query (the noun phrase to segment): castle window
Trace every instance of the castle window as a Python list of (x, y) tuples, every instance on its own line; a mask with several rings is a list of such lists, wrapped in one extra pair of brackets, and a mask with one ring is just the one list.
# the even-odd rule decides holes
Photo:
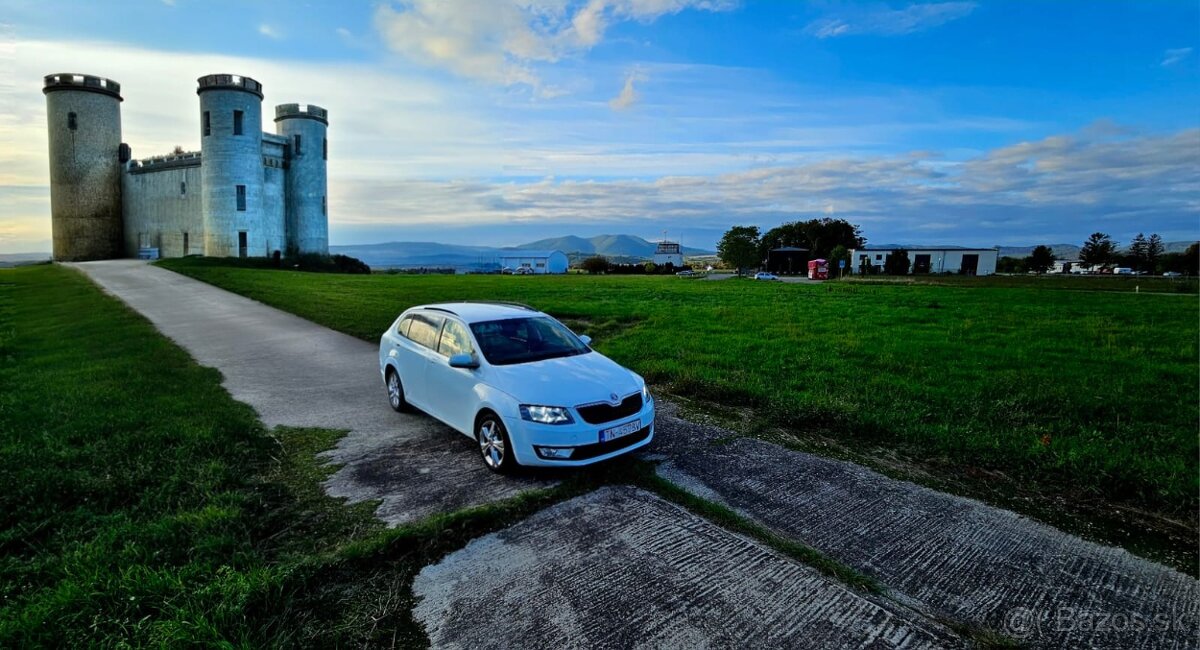
[(204, 111), (202, 118), (203, 132), (203, 136), (208, 136), (211, 134), (210, 111)]
[(327, 215), (327, 198), (326, 196), (322, 196), (322, 211), (323, 215)]
[(181, 180), (180, 185), (180, 194), (185, 196), (186, 192), (186, 182)]
[(327, 160), (328, 154), (328, 142), (327, 138), (323, 138), (323, 160)]
[(75, 112), (69, 112), (68, 115), (67, 125), (69, 130), (73, 131), (77, 130), (77, 116)]
[(233, 135), (243, 135), (243, 111), (235, 110), (233, 113)]
[(246, 185), (236, 185), (236, 209), (239, 211), (246, 211)]
[(297, 134), (294, 137), (294, 154), (298, 157), (302, 155), (301, 146), (301, 135)]

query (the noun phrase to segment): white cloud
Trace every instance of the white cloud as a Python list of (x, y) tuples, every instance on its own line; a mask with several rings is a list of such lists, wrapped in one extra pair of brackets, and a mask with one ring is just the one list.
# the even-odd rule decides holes
[(283, 34), (275, 27), (266, 23), (259, 25), (258, 30), (259, 34), (273, 40), (280, 40), (283, 38)]
[(543, 84), (536, 67), (587, 51), (602, 41), (609, 24), (615, 21), (633, 20), (647, 22), (688, 9), (721, 11), (736, 5), (731, 0), (585, 0), (465, 0), (447, 2), (440, 0), (406, 0), (398, 7), (389, 3), (381, 4), (375, 13), (375, 24), (389, 47), (403, 56), (430, 66), (443, 68), (463, 77), (505, 86), (522, 85), (541, 91)]
[(609, 101), (609, 106), (614, 110), (625, 110), (631, 107), (639, 101), (640, 97), (634, 86), (635, 81), (639, 82), (647, 80), (644, 75), (635, 71), (628, 74), (625, 79), (624, 85), (618, 95)]
[(969, 15), (978, 6), (974, 1), (957, 1), (951, 2), (912, 4), (900, 9), (893, 9), (879, 4), (850, 10), (841, 15), (824, 17), (808, 24), (804, 29), (805, 33), (820, 39), (851, 35), (902, 35), (933, 28)]
[(1160, 65), (1164, 67), (1170, 66), (1178, 63), (1189, 57), (1193, 50), (1191, 47), (1185, 47), (1183, 48), (1167, 49), (1164, 53), (1163, 58)]

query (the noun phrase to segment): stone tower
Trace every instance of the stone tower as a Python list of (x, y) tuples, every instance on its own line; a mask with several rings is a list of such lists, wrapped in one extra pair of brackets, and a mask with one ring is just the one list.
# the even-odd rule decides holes
[(121, 144), (120, 85), (114, 81), (96, 76), (62, 73), (44, 76), (44, 92), (47, 102), (53, 253), (55, 261), (77, 261), (115, 258), (122, 255), (123, 226), (121, 200), (121, 165), (128, 156)]
[(328, 145), (327, 137), (328, 115), (326, 109), (313, 105), (285, 104), (276, 107), (276, 134), (287, 137), (289, 142), (289, 165), (286, 184), (286, 227), (288, 248), (299, 253), (311, 253), (328, 254), (327, 187), (327, 167)]
[(248, 77), (226, 74), (212, 74), (198, 78), (198, 92), (201, 110), (202, 194), (201, 198), (204, 230), (204, 255), (220, 257), (239, 256), (262, 256), (268, 254), (263, 224), (263, 191), (264, 179), (262, 141), (262, 84)]

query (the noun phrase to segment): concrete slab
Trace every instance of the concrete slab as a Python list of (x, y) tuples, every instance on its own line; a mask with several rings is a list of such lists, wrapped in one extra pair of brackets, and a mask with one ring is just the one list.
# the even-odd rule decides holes
[(254, 407), (267, 427), (282, 426), (348, 429), (349, 433), (323, 458), (342, 466), (326, 483), (327, 493), (353, 502), (381, 499), (378, 516), (392, 526), (450, 509), (500, 500), (550, 483), (529, 478), (504, 478), (489, 472), (477, 457), (469, 439), (424, 415), (397, 414), (390, 409), (378, 370), (378, 347), (274, 308), (138, 260), (111, 260), (72, 264), (104, 289), (149, 319), (162, 332), (185, 349), (201, 364), (221, 370), (224, 386), (233, 397)]
[(721, 502), (781, 534), (807, 544), (875, 578), (896, 592), (949, 618), (999, 631), (1036, 647), (1195, 648), (1200, 640), (1200, 584), (1193, 578), (1115, 548), (1088, 542), (1017, 514), (880, 475), (861, 466), (788, 450), (759, 440), (741, 439), (724, 445), (713, 442), (733, 435), (716, 427), (696, 425), (667, 413), (658, 416), (657, 452), (670, 458), (659, 467), (660, 474), (696, 495)]
[(413, 614), (424, 624), (434, 648), (731, 648), (764, 647), (913, 648), (962, 647), (962, 641), (940, 625), (886, 600), (858, 593), (783, 555), (716, 526), (647, 492), (625, 486), (600, 490), (551, 507), (507, 529), (472, 541), (463, 549), (422, 570), (413, 583), (414, 592), (420, 599)]

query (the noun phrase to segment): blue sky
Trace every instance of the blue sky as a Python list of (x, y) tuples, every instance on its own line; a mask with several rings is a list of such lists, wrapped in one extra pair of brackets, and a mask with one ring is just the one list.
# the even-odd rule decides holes
[(243, 73), (264, 83), (267, 103), (313, 102), (331, 110), (330, 222), (333, 244), (407, 239), (504, 245), (560, 234), (633, 233), (653, 239), (665, 231), (691, 245), (709, 247), (729, 224), (775, 225), (785, 220), (832, 215), (861, 224), (870, 242), (951, 243), (966, 245), (1077, 243), (1098, 229), (1127, 242), (1137, 231), (1160, 232), (1168, 241), (1200, 238), (1200, 4), (1187, 2), (767, 2), (723, 0), (405, 0), (369, 3), (161, 0), (104, 3), (7, 0), (0, 8), (0, 252), (49, 250), (49, 210), (42, 74), (70, 71), (103, 75), (123, 83), (123, 136), (139, 157), (199, 146), (195, 77), (212, 72)]

